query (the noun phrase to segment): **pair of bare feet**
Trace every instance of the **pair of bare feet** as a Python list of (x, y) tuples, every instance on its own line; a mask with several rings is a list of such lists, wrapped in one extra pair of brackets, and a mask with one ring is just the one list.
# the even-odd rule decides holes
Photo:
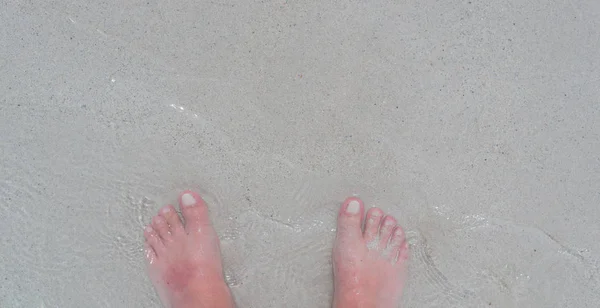
[[(234, 302), (223, 276), (218, 236), (209, 219), (207, 205), (197, 193), (185, 190), (179, 197), (181, 212), (185, 222), (181, 221), (178, 214), (172, 204), (162, 208), (145, 230), (146, 250), (150, 278), (164, 305), (172, 308), (195, 307), (225, 308), (234, 307)], [(334, 308), (370, 307), (377, 308), (393, 308), (398, 307), (406, 278), (408, 253), (408, 247), (403, 230), (397, 223), (396, 219), (385, 215), (380, 208), (371, 208), (365, 213), (364, 203), (359, 198), (347, 198), (341, 207), (338, 216), (337, 231), (333, 252), (334, 278)]]

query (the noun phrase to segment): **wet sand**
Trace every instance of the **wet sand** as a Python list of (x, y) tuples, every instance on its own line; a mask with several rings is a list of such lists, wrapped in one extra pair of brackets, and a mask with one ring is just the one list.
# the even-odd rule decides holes
[(329, 307), (332, 291), (330, 258), (337, 206), (350, 194), (394, 214), (406, 227), (412, 248), (410, 278), (403, 307), (589, 307), (600, 301), (600, 86), (600, 3), (592, 0), (556, 2), (534, 1), (483, 2), (478, 1), (270, 2), (136, 1), (118, 2), (29, 3), (3, 0), (0, 12), (0, 231), (2, 235), (0, 307), (160, 307), (144, 269), (142, 229), (159, 207), (174, 200), (178, 192), (189, 187), (204, 193), (221, 238), (228, 282), (240, 307)]

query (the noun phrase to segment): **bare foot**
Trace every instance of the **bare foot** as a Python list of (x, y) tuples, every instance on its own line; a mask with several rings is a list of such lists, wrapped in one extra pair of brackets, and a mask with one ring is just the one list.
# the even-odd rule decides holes
[(397, 223), (396, 219), (390, 216), (385, 216), (382, 210), (378, 208), (368, 209), (363, 233), (362, 226), (364, 211), (364, 204), (359, 198), (348, 198), (343, 204), (339, 213), (337, 231), (333, 254), (335, 288), (333, 308), (397, 308), (400, 302), (407, 272), (408, 247), (403, 230)]
[(172, 204), (163, 207), (146, 228), (144, 234), (146, 241), (146, 255), (148, 263), (149, 276), (164, 306), (172, 308), (194, 307), (227, 308), (234, 307), (232, 297), (223, 277), (219, 241), (218, 237), (209, 219), (207, 206), (197, 192), (185, 191), (179, 198), (180, 208), (185, 221), (185, 227)]

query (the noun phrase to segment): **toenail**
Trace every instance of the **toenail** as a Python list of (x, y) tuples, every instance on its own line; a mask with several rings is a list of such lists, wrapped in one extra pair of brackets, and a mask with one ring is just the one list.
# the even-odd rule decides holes
[(146, 226), (145, 229), (145, 231), (150, 233), (151, 232), (154, 230), (149, 226)]
[(170, 207), (166, 206), (168, 207), (164, 207), (162, 210), (162, 213), (165, 214), (169, 212), (170, 212)]
[(182, 205), (187, 206), (192, 206), (196, 204), (196, 200), (193, 195), (192, 195), (188, 193), (186, 193), (181, 196)]
[(346, 211), (347, 213), (354, 214), (358, 213), (360, 209), (360, 204), (358, 201), (354, 200), (352, 200), (348, 205)]

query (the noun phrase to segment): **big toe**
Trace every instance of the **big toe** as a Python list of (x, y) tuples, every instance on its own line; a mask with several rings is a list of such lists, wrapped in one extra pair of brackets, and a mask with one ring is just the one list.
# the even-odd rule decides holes
[(362, 237), (362, 232), (361, 227), (363, 218), (364, 210), (364, 205), (362, 201), (357, 198), (352, 197), (345, 200), (341, 207), (338, 217), (337, 224), (337, 235), (338, 239), (358, 239)]
[(208, 210), (206, 204), (199, 194), (195, 192), (189, 190), (184, 192), (180, 195), (179, 199), (182, 215), (185, 221), (185, 228), (187, 232), (194, 231), (199, 231), (203, 227), (210, 226), (210, 222)]

